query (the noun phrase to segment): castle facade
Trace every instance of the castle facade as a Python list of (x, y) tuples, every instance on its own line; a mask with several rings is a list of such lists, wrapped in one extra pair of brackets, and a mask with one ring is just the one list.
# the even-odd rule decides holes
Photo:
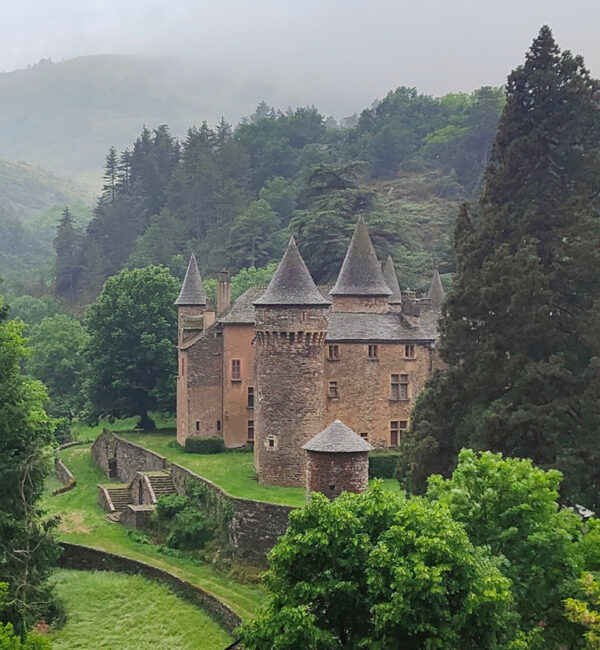
[(301, 447), (338, 419), (375, 447), (396, 447), (409, 424), (411, 408), (438, 362), (435, 347), (439, 312), (444, 295), (437, 270), (426, 298), (418, 299), (412, 291), (401, 292), (391, 257), (381, 269), (364, 221), (358, 223), (334, 288), (316, 286), (292, 238), (268, 288), (250, 288), (231, 305), (228, 273), (219, 273), (217, 311), (209, 307), (195, 259), (192, 255), (178, 301), (177, 439), (182, 445), (188, 437), (223, 437), (226, 447), (238, 447), (253, 441), (256, 466), (261, 482), (280, 485), (304, 486), (306, 481), (306, 451)]

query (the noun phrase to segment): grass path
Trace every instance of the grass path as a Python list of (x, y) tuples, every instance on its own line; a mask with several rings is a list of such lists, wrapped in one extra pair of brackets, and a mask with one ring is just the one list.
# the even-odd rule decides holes
[(53, 577), (59, 598), (64, 602), (67, 613), (67, 624), (50, 635), (53, 650), (87, 650), (94, 648), (129, 650), (171, 649), (192, 650), (199, 648), (206, 650), (221, 650), (233, 641), (232, 637), (207, 615), (193, 605), (178, 597), (166, 586), (139, 576), (132, 576), (119, 573), (64, 570), (58, 570)]
[(77, 485), (72, 491), (52, 497), (50, 491), (58, 485), (56, 479), (48, 480), (43, 506), (49, 515), (61, 515), (59, 538), (65, 541), (90, 546), (153, 564), (197, 585), (214, 595), (229, 606), (244, 619), (250, 618), (267, 599), (266, 591), (258, 585), (240, 583), (217, 571), (212, 565), (188, 558), (161, 553), (158, 546), (137, 541), (123, 526), (106, 522), (102, 517), (104, 513), (97, 503), (97, 484), (106, 482), (106, 476), (91, 460), (90, 445), (69, 448), (61, 452), (61, 457), (76, 477)]

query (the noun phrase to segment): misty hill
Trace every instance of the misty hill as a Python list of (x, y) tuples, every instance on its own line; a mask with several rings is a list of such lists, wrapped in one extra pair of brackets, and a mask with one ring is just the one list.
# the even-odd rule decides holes
[(43, 215), (54, 208), (61, 207), (75, 203), (91, 204), (94, 199), (92, 194), (68, 180), (61, 178), (42, 168), (25, 163), (16, 163), (0, 160), (0, 220), (2, 214), (17, 217), (22, 223), (31, 224), (38, 222)]
[(96, 190), (100, 184), (100, 172), (105, 154), (110, 144), (120, 149), (128, 146), (144, 124), (151, 128), (168, 123), (175, 136), (183, 136), (190, 125), (199, 124), (205, 119), (214, 123), (224, 114), (232, 121), (250, 112), (265, 91), (264, 87), (223, 77), (206, 71), (201, 62), (191, 63), (178, 59), (112, 55), (92, 55), (57, 63), (45, 60), (27, 69), (0, 74), (0, 155), (5, 159), (26, 161), (89, 184)]

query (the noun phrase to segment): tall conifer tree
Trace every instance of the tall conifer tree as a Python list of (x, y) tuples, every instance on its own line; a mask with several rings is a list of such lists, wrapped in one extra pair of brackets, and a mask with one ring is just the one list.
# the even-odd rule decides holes
[(75, 302), (76, 296), (76, 289), (80, 268), (79, 256), (80, 236), (76, 229), (73, 218), (67, 206), (63, 212), (58, 223), (56, 237), (54, 241), (54, 246), (56, 254), (56, 267), (55, 290), (57, 296), (66, 300), (71, 303)]
[(441, 325), (441, 354), (448, 367), (435, 376), (416, 407), (405, 449), (413, 488), (421, 489), (429, 472), (449, 473), (462, 446), (500, 451), (507, 455), (529, 457), (544, 467), (557, 467), (565, 471), (565, 494), (592, 507), (600, 507), (600, 453), (597, 438), (600, 427), (600, 338), (596, 335), (600, 300), (600, 231), (598, 196), (600, 191), (599, 137), (600, 133), (599, 86), (585, 68), (582, 58), (559, 50), (548, 27), (544, 26), (527, 54), (525, 63), (509, 76), (506, 91), (507, 100), (486, 173), (482, 198), (475, 215), (465, 205), (458, 218), (455, 235), (457, 274), (454, 292), (447, 302)]

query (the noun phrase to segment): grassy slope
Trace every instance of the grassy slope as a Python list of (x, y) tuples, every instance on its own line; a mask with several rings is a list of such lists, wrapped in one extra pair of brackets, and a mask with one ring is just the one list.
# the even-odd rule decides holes
[(77, 485), (73, 490), (52, 498), (49, 492), (58, 484), (53, 480), (49, 480), (43, 506), (49, 514), (58, 514), (62, 519), (59, 530), (59, 539), (90, 546), (150, 563), (171, 572), (200, 586), (231, 606), (243, 619), (252, 616), (259, 606), (266, 601), (266, 593), (260, 586), (240, 583), (220, 573), (213, 566), (203, 563), (196, 563), (190, 559), (161, 554), (158, 546), (136, 542), (121, 525), (109, 523), (102, 519), (103, 512), (97, 503), (97, 484), (106, 482), (106, 475), (92, 462), (89, 445), (65, 449), (60, 455), (76, 477)]
[(141, 577), (107, 572), (92, 572), (59, 570), (55, 576), (58, 595), (64, 602), (67, 610), (67, 623), (63, 628), (51, 634), (53, 650), (69, 649), (116, 648), (123, 650), (162, 649), (178, 648), (182, 650), (201, 648), (208, 650), (221, 650), (232, 641), (231, 637), (209, 617), (197, 608), (174, 595), (167, 587)]

